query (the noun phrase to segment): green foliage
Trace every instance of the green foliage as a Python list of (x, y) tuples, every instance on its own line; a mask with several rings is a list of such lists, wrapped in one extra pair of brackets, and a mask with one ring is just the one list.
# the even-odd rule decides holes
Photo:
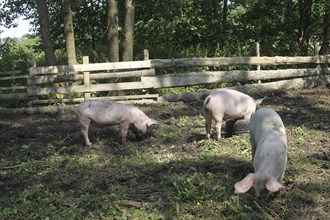
[(226, 211), (228, 211), (228, 213), (236, 213), (238, 219), (247, 219), (252, 218), (251, 213), (253, 211), (253, 207), (250, 206), (252, 205), (245, 204), (241, 204), (239, 197), (240, 196), (235, 195), (230, 197), (225, 201), (224, 202), (225, 208), (226, 206)]
[(199, 173), (192, 168), (191, 173), (189, 172), (185, 175), (177, 177), (173, 184), (175, 189), (176, 201), (201, 201), (209, 199), (213, 197), (219, 193), (224, 190), (218, 185), (214, 184), (214, 180), (215, 176), (211, 173)]
[[(10, 94), (11, 92), (16, 93), (24, 91), (23, 87), (26, 86), (26, 78), (21, 78), (11, 79), (10, 76), (28, 75), (28, 69), (31, 65), (32, 56), (33, 52), (33, 47), (37, 41), (36, 39), (26, 39), (23, 41), (17, 39), (13, 39), (7, 38), (0, 46), (0, 72), (6, 72), (11, 73), (6, 75), (0, 74), (8, 79), (0, 81), (0, 87), (8, 87), (7, 90), (1, 90), (0, 93), (5, 93)], [(20, 107), (25, 106), (25, 102), (16, 101), (16, 102), (9, 103), (4, 105), (2, 102), (0, 105), (2, 107)]]
[(8, 37), (0, 47), (0, 72), (7, 71), (13, 71), (18, 70), (22, 71), (22, 73), (26, 74), (29, 66), (30, 68), (31, 64), (32, 57), (33, 51), (32, 46), (36, 44), (36, 39), (28, 39), (23, 41), (10, 39)]
[[(278, 2), (274, 0), (266, 1), (227, 1), (227, 11), (224, 7), (224, 1), (205, 0), (163, 1), (152, 0), (136, 2), (134, 43), (135, 59), (143, 59), (143, 49), (148, 49), (150, 53), (150, 58), (192, 57), (235, 56), (250, 56), (255, 55), (255, 42), (259, 40), (261, 47), (261, 54), (265, 56), (285, 55), (290, 56), (296, 55), (300, 52), (297, 46), (299, 30), (299, 1), (293, 1), (287, 0)], [(107, 4), (105, 0), (97, 1), (88, 0), (73, 3), (72, 8), (74, 19), (74, 30), (76, 41), (77, 53), (79, 60), (83, 56), (89, 55), (91, 62), (107, 62), (106, 42), (107, 20), (106, 10)], [(36, 36), (40, 36), (36, 6), (33, 1), (20, 0), (22, 1), (9, 2), (1, 5), (0, 23), (8, 27), (15, 25), (14, 20), (17, 16), (23, 15), (30, 19)], [(51, 34), (59, 63), (63, 65), (66, 61), (64, 51), (65, 47), (61, 14), (61, 1), (48, 1)], [(312, 2), (312, 22), (309, 28), (311, 33), (310, 41), (316, 38), (322, 40), (324, 24), (324, 18), (328, 5), (326, 0)], [(123, 41), (123, 37), (125, 9), (124, 2), (118, 2), (119, 14), (119, 34), (121, 48)], [(39, 54), (43, 47), (39, 43), (35, 49)]]

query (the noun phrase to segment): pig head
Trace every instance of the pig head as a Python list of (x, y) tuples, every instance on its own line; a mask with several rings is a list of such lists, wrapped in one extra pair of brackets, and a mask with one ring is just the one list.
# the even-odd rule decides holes
[(242, 180), (235, 184), (235, 193), (245, 193), (253, 186), (254, 189), (257, 196), (262, 196), (266, 198), (272, 193), (279, 191), (283, 186), (281, 182), (283, 178), (286, 167), (287, 159), (287, 140), (285, 128), (279, 115), (273, 110), (269, 108), (261, 108), (252, 115), (250, 123), (250, 140), (252, 147), (252, 160), (254, 172), (249, 174)]
[(155, 120), (150, 118), (140, 110), (136, 107), (131, 105), (118, 103), (112, 101), (104, 100), (89, 100), (79, 104), (76, 108), (76, 114), (78, 118), (81, 128), (81, 132), (85, 140), (86, 146), (92, 146), (88, 136), (88, 132), (90, 123), (92, 123), (100, 127), (110, 125), (120, 125), (121, 129), (121, 140), (123, 144), (126, 144), (126, 140), (127, 132), (130, 127), (137, 137), (140, 133), (145, 134), (150, 126), (159, 123)]
[(203, 106), (203, 113), (205, 120), (205, 124), (206, 134), (207, 138), (210, 138), (210, 135), (212, 120), (215, 120), (216, 124), (217, 135), (217, 139), (220, 140), (221, 138), (221, 131), (222, 121), (225, 121), (229, 119), (236, 119), (243, 118), (246, 120), (250, 120), (251, 114), (254, 113), (258, 105), (261, 104), (264, 98), (256, 100), (249, 96), (245, 94), (235, 90), (229, 89), (220, 89), (208, 95), (204, 101)]

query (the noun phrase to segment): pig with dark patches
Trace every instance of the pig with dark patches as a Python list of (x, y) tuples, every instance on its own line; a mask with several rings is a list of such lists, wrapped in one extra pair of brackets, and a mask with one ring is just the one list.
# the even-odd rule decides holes
[(88, 137), (89, 126), (91, 122), (96, 125), (102, 127), (108, 125), (120, 125), (121, 129), (121, 136), (122, 144), (126, 144), (126, 140), (127, 132), (130, 127), (137, 137), (139, 132), (145, 134), (149, 127), (153, 125), (159, 123), (155, 120), (150, 118), (144, 113), (136, 107), (132, 105), (126, 104), (117, 103), (112, 101), (104, 100), (89, 100), (79, 104), (76, 108), (76, 113), (81, 127), (81, 131), (85, 140), (86, 146), (91, 146), (91, 143)]
[(245, 193), (253, 186), (254, 189), (257, 196), (261, 196), (268, 198), (270, 194), (279, 191), (283, 186), (281, 183), (285, 172), (287, 160), (287, 139), (284, 125), (278, 113), (269, 108), (261, 108), (252, 115), (250, 123), (250, 140), (252, 147), (252, 161), (254, 169), (254, 173), (248, 174), (242, 181), (235, 183), (235, 193)]
[(205, 120), (205, 125), (207, 138), (210, 138), (210, 134), (212, 121), (214, 119), (216, 123), (217, 139), (220, 140), (221, 138), (221, 131), (222, 121), (225, 121), (229, 119), (235, 119), (244, 118), (244, 120), (250, 120), (251, 114), (254, 113), (258, 105), (261, 104), (264, 99), (258, 99), (256, 100), (249, 96), (245, 94), (235, 90), (229, 89), (219, 89), (206, 97), (203, 104), (203, 112)]

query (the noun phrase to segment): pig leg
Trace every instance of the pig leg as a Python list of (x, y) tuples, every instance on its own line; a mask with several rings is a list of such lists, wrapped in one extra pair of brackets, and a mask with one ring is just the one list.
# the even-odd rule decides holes
[(214, 119), (216, 122), (217, 138), (217, 140), (220, 140), (221, 138), (221, 130), (223, 115), (216, 115), (214, 118)]
[(89, 139), (88, 134), (89, 127), (91, 120), (89, 119), (81, 119), (79, 120), (81, 128), (81, 132), (85, 140), (86, 145), (90, 147), (91, 147), (91, 143)]
[(121, 122), (120, 124), (121, 130), (121, 138), (122, 138), (121, 140), (122, 144), (126, 145), (126, 137), (128, 132), (129, 126), (129, 124), (125, 122)]
[(204, 111), (205, 125), (206, 132), (206, 136), (209, 140), (210, 138), (210, 134), (212, 122), (212, 116), (208, 111)]
[(217, 138), (218, 142), (221, 138), (221, 131), (222, 121), (217, 121), (219, 122), (216, 122)]

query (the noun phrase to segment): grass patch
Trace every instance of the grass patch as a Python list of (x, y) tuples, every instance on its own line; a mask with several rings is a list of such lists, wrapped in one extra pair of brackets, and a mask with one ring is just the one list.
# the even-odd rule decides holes
[[(140, 107), (149, 115), (162, 122), (151, 137), (137, 142), (130, 133), (127, 147), (120, 145), (119, 129), (115, 127), (100, 129), (91, 127), (91, 139), (95, 148), (84, 147), (78, 124), (73, 115), (31, 115), (1, 116), (0, 128), (2, 144), (0, 154), (0, 219), (289, 219), (330, 219), (329, 178), (329, 120), (326, 116), (330, 113), (329, 89), (323, 88), (315, 90), (291, 92), (281, 96), (273, 96), (266, 99), (264, 106), (273, 108), (279, 112), (287, 129), (289, 145), (289, 160), (284, 182), (285, 187), (279, 195), (267, 201), (257, 199), (252, 192), (239, 196), (234, 194), (234, 184), (253, 171), (251, 163), (251, 150), (248, 133), (223, 139), (219, 141), (205, 139), (204, 121), (200, 104), (171, 103), (166, 105)], [(320, 101), (311, 106), (313, 96), (317, 96)], [(211, 133), (215, 136), (214, 127)]]

